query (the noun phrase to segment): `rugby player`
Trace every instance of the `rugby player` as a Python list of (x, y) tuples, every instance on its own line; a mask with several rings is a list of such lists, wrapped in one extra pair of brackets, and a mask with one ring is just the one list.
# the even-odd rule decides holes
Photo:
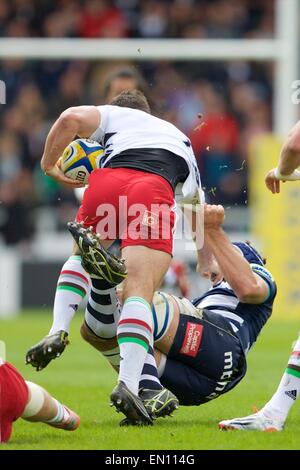
[(45, 389), (34, 383), (25, 380), (17, 370), (10, 363), (6, 362), (0, 356), (0, 443), (8, 442), (12, 434), (13, 422), (20, 418), (33, 422), (42, 422), (51, 426), (69, 431), (77, 429), (80, 423), (80, 418), (75, 412), (68, 408), (50, 395)]
[[(83, 300), (89, 292), (90, 288), (90, 279), (88, 274), (84, 269), (81, 263), (81, 257), (74, 252), (64, 264), (59, 275), (55, 296), (53, 310), (53, 321), (49, 333), (50, 336), (54, 335), (54, 342), (56, 334), (58, 338), (62, 338), (60, 331), (64, 331), (64, 337), (66, 341), (69, 331), (69, 326), (73, 317)], [(105, 81), (103, 89), (103, 95), (104, 101), (108, 103), (122, 91), (138, 89), (142, 91), (146, 91), (146, 85), (140, 74), (132, 67), (123, 67), (112, 72)], [(76, 195), (81, 203), (85, 188), (75, 188)]]
[[(246, 372), (246, 356), (272, 312), (272, 307), (276, 292), (276, 285), (270, 273), (264, 266), (265, 262), (254, 248), (246, 243), (236, 243), (232, 244), (222, 228), (224, 217), (224, 207), (206, 205), (204, 209), (205, 242), (212, 255), (210, 269), (203, 273), (211, 280), (212, 288), (192, 301), (162, 292), (156, 292), (153, 298), (152, 311), (154, 327), (155, 354), (161, 383), (176, 395), (182, 405), (200, 405), (229, 391), (243, 378)], [(91, 328), (88, 310), (80, 333), (90, 344), (103, 353), (117, 371), (120, 361), (120, 351), (113, 333), (111, 339), (105, 337), (107, 325), (102, 321), (94, 319), (93, 328)], [(155, 388), (155, 378), (152, 364), (145, 364), (139, 385), (141, 397), (150, 414), (154, 417), (164, 416), (164, 405), (159, 403), (158, 397), (148, 392)], [(110, 304), (102, 291), (97, 298), (99, 311)], [(120, 424), (136, 424), (133, 420), (127, 419)]]
[[(300, 395), (300, 334), (295, 342), (286, 368), (275, 394), (271, 398), (258, 412), (245, 417), (226, 420), (220, 422), (219, 427), (224, 430), (241, 430), (245, 431), (249, 430), (266, 431), (282, 431), (290, 410)], [(300, 165), (300, 120), (291, 130), (281, 150), (278, 166), (267, 173), (265, 180), (267, 188), (274, 194), (280, 193), (280, 183), (287, 181), (295, 181), (300, 179), (300, 173), (297, 169)]]
[[(173, 125), (152, 115), (146, 98), (141, 92), (122, 92), (107, 106), (83, 106), (66, 110), (53, 125), (47, 138), (41, 164), (43, 171), (61, 183), (68, 183), (69, 179), (63, 175), (56, 163), (66, 145), (77, 135), (90, 138), (105, 145), (105, 154), (102, 160), (102, 168), (92, 173), (77, 218), (85, 227), (92, 227), (95, 232), (100, 232), (102, 264), (108, 265), (112, 258), (105, 250), (116, 239), (121, 239), (122, 255), (125, 260), (128, 275), (124, 281), (123, 305), (117, 331), (122, 360), (120, 366), (118, 383), (111, 395), (111, 400), (115, 407), (129, 418), (150, 425), (152, 421), (138, 394), (139, 381), (149, 347), (153, 344), (153, 323), (150, 304), (155, 290), (159, 285), (170, 264), (173, 246), (174, 210), (174, 198), (175, 188), (179, 187), (183, 201), (194, 201), (199, 197), (200, 177), (189, 139)], [(117, 211), (109, 223), (109, 230), (116, 224), (118, 233), (103, 233), (107, 219), (101, 211), (101, 205), (107, 203)], [(75, 223), (70, 229), (83, 254), (81, 233)], [(120, 215), (120, 197), (125, 195), (128, 213)], [(103, 279), (98, 281), (96, 290), (109, 290)], [(129, 213), (136, 204), (144, 206), (142, 212)], [(114, 269), (120, 268), (119, 274), (123, 274), (119, 263), (115, 264)], [(138, 224), (139, 232), (130, 229)], [(77, 185), (72, 180), (71, 185)], [(102, 271), (98, 262), (97, 267)]]

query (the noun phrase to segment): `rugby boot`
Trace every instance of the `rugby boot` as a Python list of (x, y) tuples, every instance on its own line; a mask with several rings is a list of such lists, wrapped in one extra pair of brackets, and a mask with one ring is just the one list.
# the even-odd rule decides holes
[(161, 390), (141, 389), (139, 393), (139, 397), (141, 398), (143, 403), (149, 414), (154, 420), (156, 418), (170, 416), (175, 410), (179, 408), (179, 402), (176, 396), (170, 391), (166, 388), (164, 386)]
[(141, 426), (148, 425), (152, 425), (153, 423), (152, 419), (148, 413), (141, 399), (130, 391), (124, 382), (120, 381), (114, 389), (110, 396), (111, 402), (111, 406), (115, 406), (117, 412), (122, 412), (128, 419), (132, 425), (137, 425)]
[(219, 429), (227, 431), (228, 430), (255, 431), (274, 432), (282, 431), (284, 427), (284, 423), (278, 419), (267, 415), (262, 409), (253, 414), (245, 417), (226, 420), (221, 421), (218, 425)]
[[(141, 389), (139, 393), (139, 397), (141, 398), (146, 409), (151, 418), (154, 419), (161, 417), (171, 416), (174, 411), (179, 408), (179, 402), (175, 395), (166, 388), (162, 388), (161, 390)], [(126, 426), (135, 425), (135, 423), (130, 421), (127, 417), (120, 422), (120, 426)]]
[(61, 330), (54, 334), (44, 337), (40, 342), (33, 346), (27, 351), (26, 356), (26, 364), (30, 364), (39, 371), (45, 368), (50, 362), (52, 360), (60, 356), (63, 352), (65, 348), (69, 343), (68, 337), (68, 333), (62, 330)]
[(87, 272), (93, 277), (104, 279), (112, 285), (110, 286), (115, 286), (121, 283), (127, 277), (127, 270), (124, 261), (105, 250), (101, 244), (99, 234), (95, 234), (91, 228), (85, 229), (81, 223), (73, 222), (68, 222), (68, 228), (80, 250), (82, 258), (82, 265)]

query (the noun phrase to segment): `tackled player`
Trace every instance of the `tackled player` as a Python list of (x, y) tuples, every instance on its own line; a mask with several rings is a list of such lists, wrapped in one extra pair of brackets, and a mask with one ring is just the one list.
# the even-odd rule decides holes
[[(272, 312), (272, 307), (276, 292), (276, 285), (270, 273), (264, 266), (264, 261), (254, 248), (246, 243), (232, 244), (222, 229), (224, 210), (222, 206), (213, 206), (205, 205), (204, 213), (206, 249), (212, 253), (209, 269), (202, 273), (211, 280), (212, 288), (191, 302), (187, 299), (174, 296), (161, 292), (156, 292), (153, 298), (152, 309), (154, 324), (155, 355), (161, 383), (175, 393), (182, 405), (199, 405), (231, 390), (246, 374), (246, 356)], [(90, 344), (103, 353), (114, 368), (118, 369), (120, 361), (120, 351), (113, 330), (118, 327), (112, 323), (110, 331), (111, 338), (107, 337), (107, 324), (100, 320), (100, 313), (110, 307), (112, 311), (117, 310), (117, 303), (109, 301), (105, 292), (98, 290), (98, 297), (94, 296), (93, 307), (98, 313), (98, 320), (87, 310), (81, 331), (82, 335)], [(139, 386), (141, 397), (150, 415), (154, 417), (163, 416), (165, 403), (158, 400), (159, 392), (154, 395), (151, 391), (156, 388), (158, 382), (153, 365), (146, 362), (143, 369)], [(121, 424), (136, 424), (128, 419)], [(199, 257), (200, 265), (202, 261), (201, 251)]]
[[(146, 424), (152, 424), (151, 419), (138, 395), (139, 381), (148, 351), (153, 346), (153, 323), (150, 304), (155, 290), (159, 285), (169, 266), (171, 260), (173, 244), (174, 212), (174, 197), (175, 189), (179, 184), (184, 200), (193, 200), (199, 194), (200, 180), (196, 162), (189, 139), (172, 124), (152, 116), (146, 98), (140, 92), (125, 92), (114, 99), (111, 106), (84, 106), (70, 109), (63, 113), (53, 126), (48, 135), (41, 164), (44, 171), (61, 183), (68, 183), (68, 179), (61, 172), (56, 163), (65, 146), (77, 135), (90, 138), (105, 145), (105, 155), (102, 159), (103, 168), (93, 172), (89, 180), (89, 186), (85, 192), (82, 205), (77, 216), (77, 220), (101, 233), (102, 259), (105, 264), (105, 249), (116, 239), (121, 239), (122, 255), (125, 259), (128, 275), (124, 282), (122, 315), (118, 323), (118, 340), (123, 360), (120, 366), (119, 381), (111, 396), (112, 403), (130, 419)], [(104, 219), (103, 207), (109, 204), (116, 210), (117, 217), (109, 222), (110, 228), (106, 234), (99, 227)], [(125, 195), (128, 211), (125, 215), (125, 223), (120, 214), (120, 201)], [(143, 211), (136, 215), (136, 204), (143, 207)], [(129, 228), (140, 225), (139, 233)], [(153, 235), (153, 223), (149, 224), (150, 219), (155, 221)], [(118, 233), (110, 227), (116, 227)], [(109, 288), (102, 285), (102, 290)]]

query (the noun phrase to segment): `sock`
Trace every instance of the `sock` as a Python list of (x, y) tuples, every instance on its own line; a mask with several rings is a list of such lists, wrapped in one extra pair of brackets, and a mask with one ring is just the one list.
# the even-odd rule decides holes
[(45, 421), (47, 423), (60, 423), (64, 422), (68, 420), (70, 415), (68, 411), (58, 400), (54, 399), (56, 403), (57, 407), (57, 413), (55, 417), (49, 420)]
[(150, 305), (142, 297), (129, 297), (125, 302), (122, 310), (117, 332), (121, 359), (120, 365), (119, 380), (124, 382), (131, 391), (137, 396), (142, 371), (149, 347), (153, 342), (153, 319)]
[(154, 356), (153, 348), (150, 345), (148, 351), (142, 372), (140, 381), (139, 385), (139, 389), (143, 388), (147, 389), (156, 390), (160, 390), (163, 388), (160, 382), (158, 377), (158, 373), (156, 363)]
[(111, 339), (116, 338), (118, 322), (120, 318), (120, 305), (117, 297), (116, 288), (111, 286), (106, 280), (91, 278), (91, 289), (86, 310), (85, 319), (87, 325), (95, 335), (102, 339)]
[(117, 347), (110, 350), (102, 351), (101, 353), (115, 369), (116, 367), (118, 371), (119, 370), (120, 362), (120, 349), (118, 345)]
[(55, 296), (53, 314), (53, 323), (51, 328), (49, 334), (53, 334), (60, 330), (67, 331), (69, 334), (70, 324), (74, 315), (83, 299), (86, 295), (89, 289), (89, 276), (83, 268), (81, 264), (81, 257), (72, 255), (66, 262), (63, 267), (59, 277)]
[(158, 375), (159, 379), (163, 376), (165, 369), (167, 361), (167, 356), (165, 354), (161, 353), (160, 358), (160, 363), (158, 367), (157, 368)]
[(285, 421), (291, 408), (300, 395), (300, 334), (294, 347), (287, 366), (277, 390), (269, 402), (264, 406), (263, 410), (268, 415), (275, 416), (283, 421)]

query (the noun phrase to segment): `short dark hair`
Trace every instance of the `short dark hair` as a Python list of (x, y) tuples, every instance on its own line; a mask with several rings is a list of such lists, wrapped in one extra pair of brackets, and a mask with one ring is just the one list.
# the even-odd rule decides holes
[(151, 110), (148, 102), (146, 97), (141, 91), (137, 90), (131, 91), (125, 91), (121, 93), (112, 100), (110, 104), (115, 106), (126, 107), (143, 111), (147, 113), (151, 114)]
[(104, 83), (103, 92), (104, 98), (108, 97), (112, 83), (116, 79), (128, 79), (132, 80), (136, 82), (136, 88), (143, 92), (145, 94), (147, 94), (147, 86), (145, 81), (139, 71), (132, 67), (124, 67), (116, 70), (109, 74), (106, 79)]

